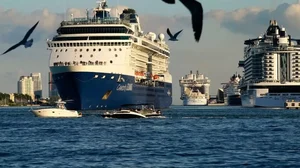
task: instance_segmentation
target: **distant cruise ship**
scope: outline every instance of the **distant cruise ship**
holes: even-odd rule
[[[300,88],[299,90],[300,82],[300,40],[292,39],[290,35],[288,35],[284,27],[280,27],[275,20],[271,20],[268,28],[265,34],[255,39],[246,40],[244,44],[247,45],[244,49],[244,60],[239,62],[239,66],[244,67],[244,73],[243,78],[240,84],[242,102],[242,106],[251,107],[284,107],[285,101],[291,99],[296,101],[300,101]]]
[[[144,34],[141,27],[139,18],[134,9],[125,9],[119,16],[115,17],[110,16],[110,11],[105,0],[102,0],[94,10],[91,18],[87,12],[86,17],[80,18],[72,18],[68,21],[62,21],[57,31],[58,34],[51,40],[47,40],[48,48],[51,52],[50,59],[50,69],[52,73],[53,80],[63,101],[67,102],[66,108],[70,110],[106,110],[120,108],[126,106],[149,105],[154,105],[156,109],[168,108],[172,102],[172,77],[169,71],[170,50],[164,40],[164,34],[160,33],[157,38],[156,34],[152,32]]]
[[[223,84],[224,96],[224,101],[225,105],[234,106],[240,106],[241,104],[241,98],[240,89],[238,88],[241,77],[238,73],[234,74],[233,75],[228,83],[221,83]]]
[[[186,75],[180,80],[179,79],[179,83],[181,88],[181,100],[183,100],[183,105],[186,106],[190,106],[194,105],[195,106],[199,106],[208,105],[209,95],[210,80],[202,74],[199,74],[198,70],[196,74],[191,73],[193,72],[191,71],[190,70],[190,74]]]

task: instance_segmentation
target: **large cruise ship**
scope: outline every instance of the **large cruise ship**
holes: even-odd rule
[[[292,99],[296,101],[300,101],[300,88],[299,90],[300,82],[300,40],[292,39],[290,35],[288,35],[284,27],[280,27],[275,20],[271,20],[267,31],[262,35],[255,39],[246,40],[244,44],[247,45],[244,49],[244,60],[239,62],[239,66],[244,67],[244,74],[240,84],[242,102],[242,106],[251,107],[266,107],[279,108],[284,107],[285,100]]]
[[[199,74],[198,70],[196,74],[191,73],[193,72],[191,71],[190,70],[190,74],[186,75],[179,80],[179,82],[181,89],[181,98],[179,99],[183,100],[183,105],[186,106],[201,106],[208,105],[209,95],[210,80],[202,74]]]
[[[172,77],[169,71],[170,50],[164,40],[164,34],[161,33],[157,36],[154,32],[143,33],[138,15],[134,9],[124,9],[119,16],[110,16],[110,11],[105,0],[102,0],[93,11],[93,16],[90,16],[87,10],[86,17],[81,18],[71,15],[70,20],[61,22],[60,26],[57,30],[57,35],[51,40],[47,40],[48,49],[51,51],[49,66],[53,76],[53,80],[58,90],[60,97],[67,102],[66,108],[73,110],[105,110],[120,108],[124,106],[133,106],[149,104],[153,105],[158,109],[168,108],[172,102]]]
[[[224,98],[224,104],[230,106],[240,106],[241,104],[241,98],[240,89],[238,88],[241,77],[240,74],[236,74],[238,73],[234,74],[233,75],[228,83],[221,83],[223,84]]]

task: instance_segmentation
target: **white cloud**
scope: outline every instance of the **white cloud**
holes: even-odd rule
[[[234,11],[227,12],[222,10],[217,10],[208,12],[206,16],[208,18],[213,18],[220,21],[221,26],[233,32],[245,34],[252,35],[256,36],[265,31],[269,23],[269,19],[273,19],[277,20],[279,25],[283,25],[285,27],[289,34],[296,35],[298,34],[300,27],[300,4],[292,4],[284,3],[280,5],[274,10],[265,9],[259,8],[253,8],[255,7],[248,8],[238,9]]]

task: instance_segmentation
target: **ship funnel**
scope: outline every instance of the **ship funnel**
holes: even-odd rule
[[[199,75],[199,71],[197,69],[197,75]]]
[[[192,74],[192,70],[191,69],[190,74]]]
[[[291,45],[291,35],[288,35],[289,39],[288,37],[289,45],[290,47]]]
[[[270,20],[270,26],[277,26],[277,21],[275,20]]]

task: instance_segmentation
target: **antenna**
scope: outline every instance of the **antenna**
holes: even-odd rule
[[[69,0],[65,0],[65,9],[64,16],[64,20],[67,20],[67,1]]]
[[[279,1],[281,0],[273,0],[275,1],[271,0],[270,1],[270,16],[271,14],[270,19],[272,20],[276,20],[274,17],[274,12],[277,8],[280,2]]]
[[[117,17],[120,17],[120,14],[118,12],[119,0],[117,1],[116,12]],[[299,0],[299,1],[300,1],[300,0]]]
[[[89,9],[86,9],[86,16],[88,20],[89,18]]]

